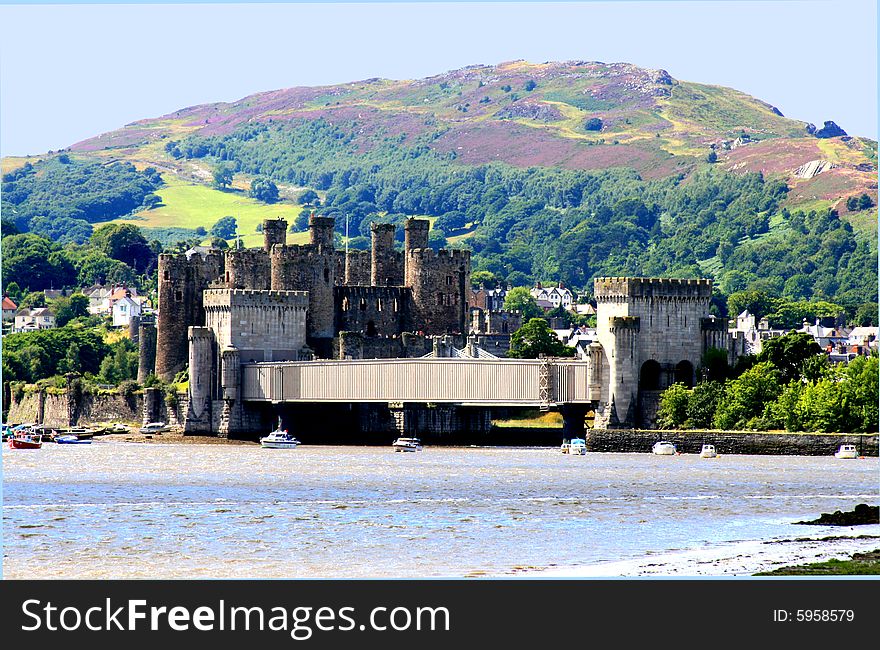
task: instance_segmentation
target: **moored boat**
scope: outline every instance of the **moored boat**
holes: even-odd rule
[[[91,444],[91,437],[81,438],[76,435],[70,434],[65,435],[57,436],[54,441],[58,444]]]
[[[277,429],[266,436],[260,439],[260,443],[263,448],[280,449],[292,449],[297,447],[300,443],[295,437],[286,430]]]
[[[708,444],[704,444],[701,449],[700,456],[702,458],[713,458],[717,457],[717,453],[714,445]]]
[[[676,450],[675,445],[670,442],[666,441],[658,441],[653,445],[652,449],[652,453],[656,455],[676,455]]]
[[[419,438],[405,437],[399,437],[392,445],[395,452],[414,452],[422,450],[422,445]]]
[[[139,433],[144,434],[155,434],[165,432],[170,430],[170,427],[164,422],[151,422],[144,426],[139,429]]]
[[[855,445],[845,444],[840,446],[838,450],[834,455],[836,458],[843,459],[854,459],[858,458],[858,453],[857,449]]]
[[[573,455],[586,455],[586,447],[585,440],[581,438],[574,438],[569,441],[564,441],[562,447],[562,453]]]
[[[9,441],[9,447],[13,449],[40,449],[42,446],[42,435],[25,432],[17,432]]]

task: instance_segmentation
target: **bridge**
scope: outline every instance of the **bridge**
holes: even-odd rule
[[[452,404],[482,406],[532,406],[545,409],[551,406],[581,404],[585,406],[599,401],[601,386],[590,383],[589,362],[566,359],[499,359],[419,358],[415,359],[388,359],[249,363],[241,364],[241,399],[246,402],[293,403],[371,402]]]

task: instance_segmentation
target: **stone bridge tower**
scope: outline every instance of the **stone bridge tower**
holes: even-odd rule
[[[597,417],[598,425],[653,427],[660,393],[674,383],[682,383],[689,387],[694,385],[698,368],[707,345],[716,346],[726,350],[726,327],[722,328],[708,317],[713,283],[707,279],[628,278],[596,278],[593,291],[597,301],[597,336],[605,357],[601,362],[608,370],[607,388]]]

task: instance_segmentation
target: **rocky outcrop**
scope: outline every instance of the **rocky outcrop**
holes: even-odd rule
[[[870,506],[864,503],[856,505],[853,510],[848,512],[836,511],[833,514],[823,513],[817,520],[796,522],[797,524],[812,525],[846,526],[867,525],[880,523],[880,506]]]
[[[809,179],[818,175],[835,167],[835,165],[829,161],[820,159],[811,161],[801,166],[794,171],[794,176],[798,178]]]
[[[846,132],[832,121],[825,121],[822,129],[815,131],[814,135],[818,138],[829,138],[841,136],[847,136]]]
[[[538,102],[516,102],[498,112],[496,116],[502,119],[512,119],[521,118],[530,119],[543,122],[551,122],[560,120],[563,116],[559,110],[550,105]]]

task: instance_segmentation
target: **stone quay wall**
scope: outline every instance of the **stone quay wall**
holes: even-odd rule
[[[703,444],[713,444],[718,454],[798,455],[828,456],[834,454],[842,444],[854,444],[862,456],[878,456],[878,434],[812,433],[789,433],[706,431],[699,430],[685,431],[618,429],[588,429],[585,436],[588,451],[599,452],[649,452],[656,441],[665,440],[675,444],[677,451],[684,453],[699,453]]]

